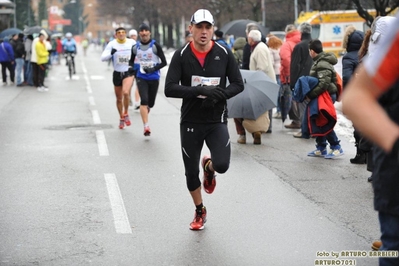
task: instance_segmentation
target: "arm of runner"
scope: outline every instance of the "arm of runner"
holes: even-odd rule
[[[129,62],[129,66],[133,68],[134,70],[134,63],[136,55],[134,51],[135,48],[136,50],[136,44],[132,46],[131,50],[131,54]]]
[[[112,58],[111,52],[112,48],[112,44],[113,43],[109,42],[104,50],[101,55],[101,61],[107,61]]]
[[[157,55],[160,59],[161,61],[162,62],[154,66],[154,70],[156,71],[159,70],[167,65],[167,63],[162,47],[156,42],[155,41],[155,45],[157,49]]]
[[[181,77],[182,79],[181,58],[180,54],[177,50],[174,54],[170,63],[165,82],[165,88],[164,92],[166,97],[179,98],[196,98],[199,94],[198,87],[186,86],[180,85]]]

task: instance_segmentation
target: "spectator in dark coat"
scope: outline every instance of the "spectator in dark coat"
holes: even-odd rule
[[[359,62],[358,52],[363,42],[364,37],[364,33],[358,30],[353,26],[348,26],[345,31],[343,42],[343,47],[346,51],[346,53],[342,59],[342,77],[344,89],[349,80],[352,77]]]
[[[345,30],[343,42],[343,47],[346,51],[346,53],[342,59],[342,76],[344,89],[348,83],[351,77],[355,75],[355,70],[359,63],[359,51],[362,45],[364,38],[364,32],[357,30],[354,26],[350,25]],[[366,163],[366,154],[363,150],[359,148],[360,141],[362,137],[357,129],[355,127],[353,134],[355,139],[356,153],[355,157],[350,159],[350,162],[354,164],[362,164]]]
[[[296,44],[291,55],[290,70],[290,86],[293,90],[298,79],[302,76],[308,76],[310,72],[313,62],[312,58],[309,53],[309,43],[312,39],[311,36],[312,28],[310,24],[305,22],[299,26],[299,30],[301,33],[301,41]],[[292,106],[296,108],[291,108],[290,112],[290,116],[293,121],[297,121],[301,124],[305,110],[306,106],[305,102],[296,102],[293,100]],[[302,130],[293,135],[294,137],[299,138],[303,137]]]

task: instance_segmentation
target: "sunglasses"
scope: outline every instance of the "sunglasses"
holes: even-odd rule
[[[122,31],[118,31],[115,33],[120,34],[125,34],[127,32],[120,30]]]

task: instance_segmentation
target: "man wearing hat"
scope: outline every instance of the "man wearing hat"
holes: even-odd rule
[[[208,146],[211,156],[206,155],[202,158],[203,184],[205,192],[209,194],[213,192],[216,185],[215,172],[224,173],[229,169],[231,152],[230,139],[227,126],[227,105],[226,100],[243,91],[244,87],[242,77],[233,53],[228,49],[215,43],[212,39],[214,32],[214,20],[212,14],[207,9],[199,9],[193,14],[189,28],[193,36],[193,40],[175,52],[169,67],[165,83],[165,96],[182,99],[180,127],[181,149],[185,169],[186,183],[196,209],[194,219],[190,224],[190,230],[203,230],[207,217],[207,211],[203,203],[201,192],[201,182],[199,176],[199,166],[201,153],[204,142]],[[231,84],[227,86],[227,78]]]
[[[135,70],[136,81],[141,100],[140,107],[140,112],[144,128],[144,136],[150,136],[151,132],[149,125],[149,117],[150,109],[154,106],[159,85],[160,73],[160,69],[167,65],[167,62],[161,46],[155,40],[151,39],[151,32],[149,26],[143,23],[139,27],[140,40],[131,48],[131,56],[129,66],[131,69],[135,69],[135,65],[139,66],[136,72]]]

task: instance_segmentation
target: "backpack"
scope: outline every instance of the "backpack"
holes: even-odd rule
[[[333,73],[333,74],[331,78],[331,82],[334,83],[337,89],[336,101],[340,102],[340,97],[343,91],[343,82],[342,78],[339,73],[338,74],[335,70],[331,72]]]
[[[337,89],[337,100],[335,101],[340,101],[340,97],[343,91],[343,84],[342,77],[335,71],[334,70],[335,74],[335,77],[333,74],[332,81],[335,85]]]

